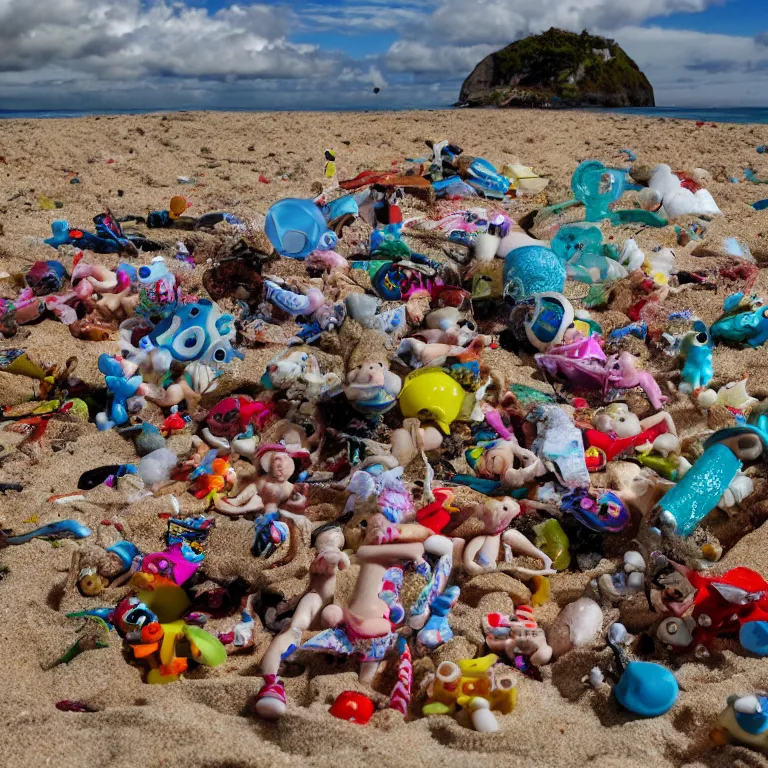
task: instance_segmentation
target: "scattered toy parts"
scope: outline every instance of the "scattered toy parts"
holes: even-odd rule
[[[55,220],[39,255],[0,302],[0,332],[9,338],[40,322],[64,323],[78,345],[97,344],[101,389],[74,378],[76,358],[39,362],[20,345],[0,354],[1,372],[29,379],[37,399],[4,410],[0,427],[3,449],[34,472],[33,460],[68,428],[118,446],[110,458],[80,463],[68,487],[0,533],[0,546],[42,551],[63,538],[70,564],[63,589],[67,638],[43,666],[86,665],[114,643],[145,683],[197,686],[202,678],[238,672],[241,657],[259,673],[242,716],[276,720],[294,717],[296,676],[339,656],[357,671],[356,690],[333,690],[322,711],[353,724],[377,729],[389,718],[450,717],[479,735],[510,729],[531,685],[552,686],[546,665],[582,656],[586,698],[629,719],[658,717],[678,706],[677,653],[693,665],[735,646],[743,656],[768,657],[768,581],[754,568],[718,562],[754,524],[766,477],[768,410],[763,390],[718,369],[719,351],[743,352],[747,371],[768,340],[768,310],[761,295],[751,293],[757,267],[736,235],[725,242],[725,263],[684,270],[670,245],[706,241],[721,213],[704,172],[658,163],[639,179],[598,159],[573,167],[570,198],[542,205],[525,229],[516,205],[558,188],[515,158],[496,166],[447,140],[429,140],[425,157],[384,163],[385,170],[349,168],[343,152],[327,148],[316,157],[314,198],[274,196],[262,219],[228,211],[191,212],[195,190],[156,202],[159,210],[96,214],[92,233],[79,221]],[[712,737],[765,749],[765,696],[733,690]],[[682,307],[690,291],[715,289],[734,284],[705,319]],[[62,712],[94,713],[98,707],[66,698],[54,704]],[[620,235],[630,223],[656,242],[650,249]],[[0,492],[25,494],[28,486],[12,475]],[[610,162],[637,163],[635,151],[623,148]],[[41,195],[40,207],[54,211],[57,201]],[[552,599],[568,578],[568,599]],[[202,280],[188,277],[208,258]],[[532,372],[532,386],[517,379],[523,369]],[[295,172],[283,168],[262,184]]]

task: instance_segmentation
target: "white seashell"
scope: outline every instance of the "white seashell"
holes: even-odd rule
[[[574,648],[592,644],[600,634],[603,622],[603,616],[601,608],[595,601],[588,598],[582,598],[566,606],[558,615],[548,633],[548,643],[552,647],[555,657],[560,657]]]

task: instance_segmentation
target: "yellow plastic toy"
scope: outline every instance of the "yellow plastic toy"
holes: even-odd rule
[[[507,714],[515,710],[517,695],[516,682],[513,671],[505,667],[492,668],[499,657],[494,653],[475,659],[462,660],[457,663],[446,661],[438,665],[429,698],[422,710],[424,715],[453,714],[459,706],[470,712],[470,719],[476,731],[487,732],[498,730],[498,724],[494,715],[494,711]]]
[[[422,420],[434,420],[444,434],[450,434],[451,423],[459,416],[467,393],[452,377],[440,368],[423,368],[412,372],[405,379],[399,398],[400,409],[405,418],[418,418]]]

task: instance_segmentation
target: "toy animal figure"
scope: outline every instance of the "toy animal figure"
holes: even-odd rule
[[[236,335],[233,315],[223,314],[217,305],[208,299],[200,299],[196,302],[177,306],[172,315],[153,328],[148,337],[153,345],[169,353],[173,361],[185,364],[198,360],[207,365],[214,367],[230,363],[236,358],[243,359],[243,355],[235,350],[232,345]]]
[[[157,324],[173,314],[181,297],[180,289],[176,284],[176,278],[168,269],[163,258],[159,256],[153,259],[151,265],[140,267],[137,272],[138,282],[138,303],[136,307],[136,315]]]
[[[746,344],[754,348],[761,346],[768,340],[768,307],[763,306],[763,300],[757,296],[753,295],[748,297],[741,292],[730,295],[724,302],[724,313],[711,327],[712,338],[716,341],[722,341],[732,344]]]
[[[108,209],[105,213],[95,216],[93,220],[96,227],[96,234],[70,227],[66,220],[56,220],[51,224],[52,236],[43,242],[57,249],[63,245],[71,245],[81,249],[101,254],[116,253],[124,253],[131,256],[138,256],[138,250],[135,244],[125,237],[119,225],[112,216]]]
[[[323,373],[317,360],[309,351],[309,347],[296,347],[287,349],[280,353],[267,364],[265,372],[261,379],[261,385],[270,390],[285,390],[288,400],[305,400],[313,404],[335,393],[342,380],[334,373]]]
[[[670,577],[663,575],[657,579],[662,590],[653,596],[652,601],[657,608],[672,614],[672,618],[664,619],[657,629],[659,639],[678,649],[694,644],[710,651],[717,636],[738,636],[743,647],[759,656],[768,656],[768,583],[759,573],[744,567],[736,567],[720,575],[706,575],[670,561],[670,565],[685,578],[692,590],[688,596],[681,599],[681,589],[664,589]],[[670,582],[674,585],[674,573]]]
[[[731,740],[764,752],[768,751],[768,696],[761,694],[751,695],[733,695],[728,697],[727,706],[718,716],[717,725],[710,733],[711,740],[717,745],[722,746]]]
[[[104,413],[97,414],[96,421],[98,427],[101,431],[125,424],[129,420],[128,412],[129,402],[131,398],[143,396],[146,392],[146,388],[140,375],[127,376],[121,361],[105,353],[99,356],[98,366],[100,371],[105,375],[107,388],[112,395],[112,399],[108,415]]]
[[[703,323],[696,321],[693,331],[687,334],[683,339],[680,349],[680,355],[683,361],[681,392],[692,392],[709,385],[714,376],[714,371],[712,359],[712,340]]]
[[[541,576],[553,574],[552,561],[547,555],[536,547],[520,532],[509,528],[510,523],[522,513],[519,504],[509,496],[498,500],[490,499],[476,508],[475,515],[483,521],[484,533],[469,540],[463,548],[462,563],[466,572],[472,576],[496,570],[501,544],[507,545],[513,550],[526,556],[542,560],[544,568],[537,571],[524,568],[515,568],[515,573],[525,576]]]

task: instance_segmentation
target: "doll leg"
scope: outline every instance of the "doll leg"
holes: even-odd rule
[[[320,615],[322,608],[322,598],[315,593],[307,593],[301,599],[295,610],[289,626],[273,639],[261,663],[261,669],[265,682],[258,693],[254,707],[257,714],[266,719],[276,719],[285,714],[286,708],[285,689],[278,676],[281,661],[295,650],[301,638],[302,632],[310,627],[315,619]]]

